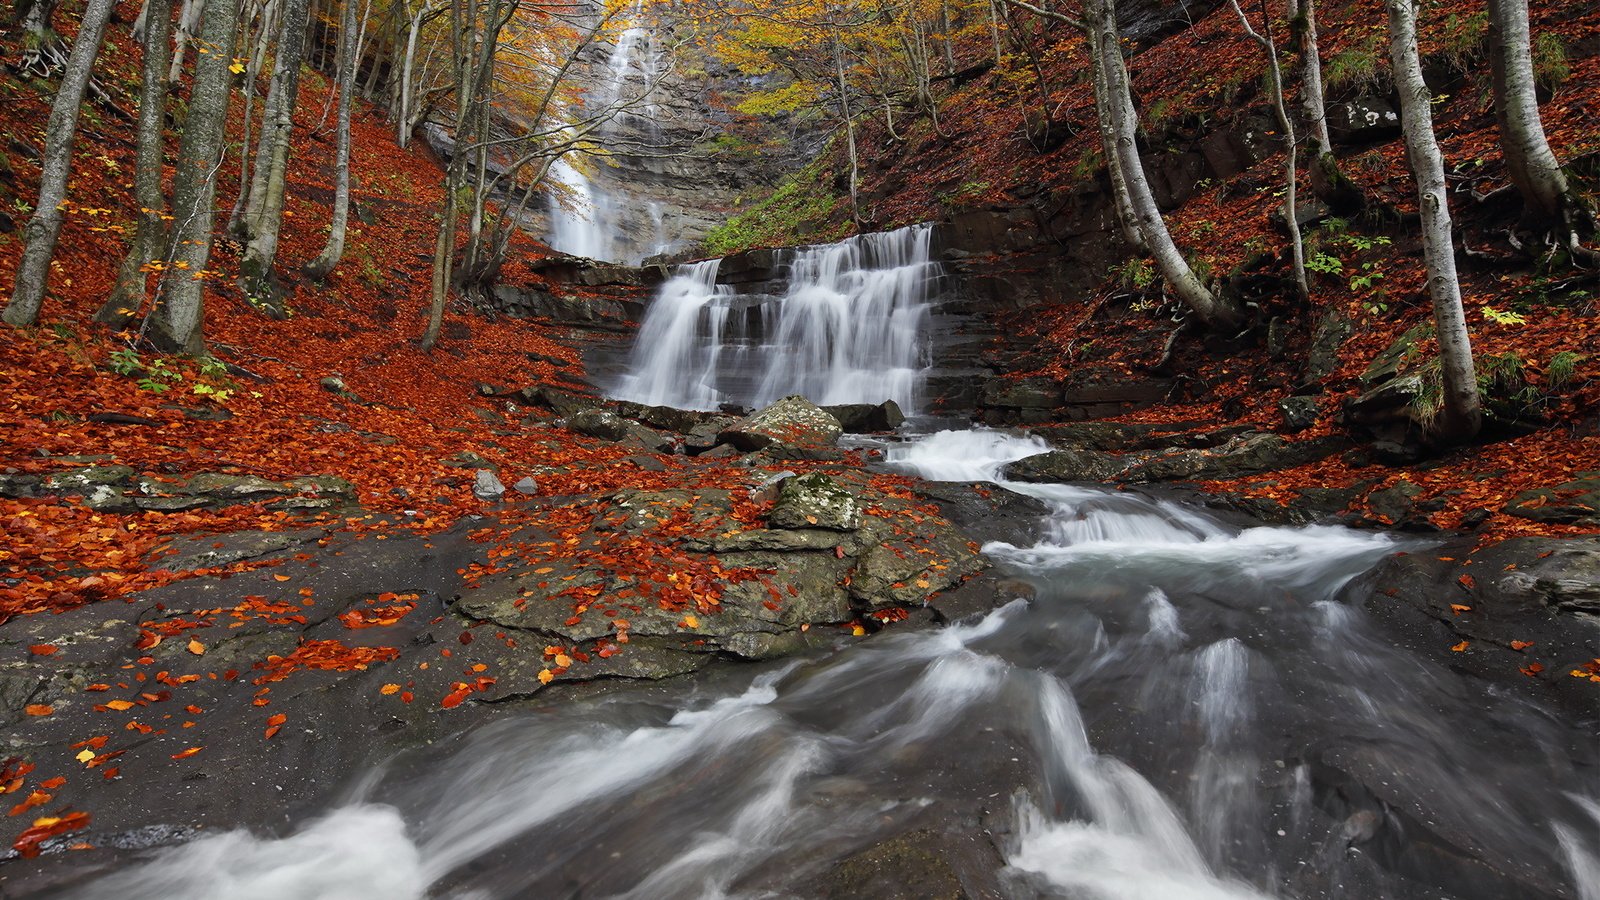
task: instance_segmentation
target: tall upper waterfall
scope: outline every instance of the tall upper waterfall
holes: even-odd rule
[[[932,362],[928,310],[943,269],[931,259],[931,225],[918,225],[890,232],[862,235],[836,243],[785,251],[779,268],[788,274],[781,294],[745,295],[717,282],[720,260],[686,264],[662,287],[639,330],[629,359],[628,372],[611,392],[619,399],[690,409],[711,409],[725,403],[759,407],[794,393],[824,404],[895,401],[908,412],[919,411],[923,375]]]
[[[637,264],[649,255],[662,252],[669,246],[663,231],[659,206],[654,201],[636,202],[599,173],[591,177],[571,152],[554,162],[547,175],[558,196],[551,197],[549,245],[559,251],[592,259]],[[650,95],[661,79],[663,64],[661,52],[650,29],[635,26],[621,32],[602,65],[596,67],[594,89],[575,112],[577,117],[612,115],[597,125],[593,137],[602,142],[625,125],[643,134],[646,147],[658,143],[657,108]],[[653,233],[648,243],[637,243],[623,238],[629,219],[649,220]]]

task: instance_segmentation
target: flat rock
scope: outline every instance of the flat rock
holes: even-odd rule
[[[735,422],[724,429],[719,436],[720,441],[728,443],[746,452],[759,450],[776,444],[817,447],[833,447],[843,432],[838,420],[817,405],[801,396],[790,396]]]

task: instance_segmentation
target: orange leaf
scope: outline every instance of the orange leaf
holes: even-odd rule
[[[203,655],[206,649],[204,644],[197,639],[191,638],[186,646],[189,653],[196,655]]]
[[[290,576],[281,574],[275,574],[273,577],[276,581],[281,582],[286,582],[290,580]]]
[[[58,648],[50,644],[38,644],[29,646],[29,650],[32,655],[43,656],[51,655],[57,652]]]
[[[399,684],[393,683],[388,683],[381,686],[380,690],[380,694],[385,695],[391,695],[400,691],[401,687]]]
[[[30,704],[25,707],[26,714],[32,716],[46,716],[53,713],[53,706],[46,704]]]
[[[122,699],[107,701],[107,703],[103,705],[112,710],[119,711],[124,711],[133,707],[135,704],[130,701]]]
[[[555,656],[554,661],[555,665],[560,668],[565,668],[570,667],[573,663],[573,659],[564,653],[560,653]]]
[[[170,756],[173,759],[182,759],[196,754],[201,751],[202,747],[198,746],[193,746]]]
[[[1525,650],[1526,648],[1534,646],[1535,642],[1516,640],[1514,640],[1509,643],[1512,650],[1519,651]]]
[[[1455,604],[1451,604],[1450,607],[1453,612],[1457,614],[1464,612],[1469,611],[1473,608],[1469,605]]]
[[[1464,652],[1470,645],[1470,641],[1466,640],[1462,640],[1462,641],[1454,645],[1450,649],[1454,652]]]
[[[1532,662],[1528,666],[1518,669],[1526,676],[1532,677],[1543,671],[1544,667],[1539,662]]]
[[[544,684],[549,684],[554,678],[554,674],[548,669],[541,669],[538,675],[540,682]]]

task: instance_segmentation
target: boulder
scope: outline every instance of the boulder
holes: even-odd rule
[[[855,495],[826,474],[812,473],[806,475],[785,479],[782,483],[776,503],[768,518],[770,525],[775,528],[792,529],[817,528],[841,531],[857,530],[861,522],[861,506]]]
[[[1155,457],[1135,464],[1117,476],[1116,480],[1129,483],[1181,480],[1223,480],[1303,465],[1329,456],[1346,446],[1344,441],[1333,437],[1300,442],[1290,442],[1278,435],[1257,433],[1237,437],[1216,448],[1205,450],[1187,450]]]
[[[538,485],[536,480],[530,476],[525,476],[512,484],[512,489],[525,496],[531,496],[537,494],[538,490]]]
[[[879,404],[850,404],[826,406],[822,408],[838,419],[845,433],[859,434],[895,431],[907,419],[895,400],[887,400]]]
[[[485,502],[492,502],[497,501],[505,494],[506,488],[493,471],[486,469],[478,469],[475,474],[473,489],[474,496]]]
[[[719,434],[719,441],[728,443],[744,451],[756,451],[776,444],[833,447],[843,432],[838,419],[804,397],[790,396],[731,424]]]
[[[1111,481],[1128,467],[1131,460],[1125,457],[1090,450],[1062,449],[1031,456],[1011,463],[1004,467],[1001,474],[1007,480],[1030,483],[1081,482],[1101,483]]]
[[[1026,409],[1053,409],[1062,405],[1062,392],[1060,384],[1053,380],[1041,378],[991,380],[983,385],[980,399],[983,406]]]
[[[633,423],[608,410],[593,408],[589,408],[566,417],[566,427],[575,432],[604,440],[620,441],[632,435]]]
[[[1278,408],[1283,421],[1283,429],[1290,433],[1302,431],[1312,426],[1316,421],[1321,409],[1321,402],[1314,397],[1304,396],[1292,396],[1278,402]]]
[[[1549,487],[1531,489],[1518,494],[1506,504],[1503,511],[1511,515],[1536,521],[1558,524],[1594,526],[1600,525],[1600,472],[1584,472],[1573,480]]]
[[[1348,144],[1363,144],[1392,138],[1400,134],[1400,117],[1393,105],[1383,98],[1363,97],[1352,101],[1330,104],[1327,109],[1328,124],[1331,137],[1338,142]]]

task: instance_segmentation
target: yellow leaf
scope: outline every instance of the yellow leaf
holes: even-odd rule
[[[554,678],[553,673],[548,669],[542,669],[538,675],[538,679],[544,684],[549,684]]]
[[[400,684],[392,683],[386,683],[380,689],[380,693],[383,695],[391,695],[397,693],[401,688]]]
[[[75,757],[78,762],[88,762],[92,760],[96,757],[96,753],[92,750],[88,749],[84,749]]]
[[[556,656],[554,660],[557,667],[564,668],[570,667],[573,663],[573,659],[569,656],[563,653]]]
[[[197,639],[191,638],[187,645],[188,652],[195,655],[203,655],[206,649],[204,644]]]
[[[851,632],[853,636],[863,636],[866,632],[864,627],[858,624],[853,626]]]
[[[686,615],[683,619],[681,623],[684,627],[691,628],[698,628],[699,623],[697,617],[693,615]]]

